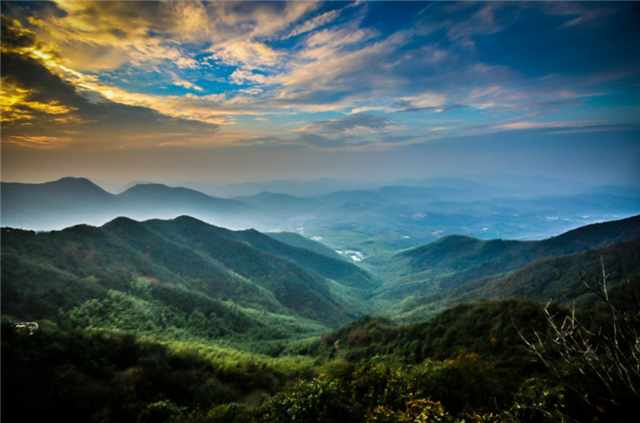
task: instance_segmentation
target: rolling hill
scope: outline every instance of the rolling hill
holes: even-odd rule
[[[612,280],[619,281],[623,272],[632,277],[640,276],[640,267],[637,260],[640,243],[640,215],[627,219],[590,225],[541,241],[515,241],[493,240],[487,241],[461,236],[450,236],[430,244],[398,253],[395,257],[394,269],[398,269],[398,276],[395,280],[385,283],[378,289],[376,298],[384,303],[391,304],[403,303],[399,311],[393,315],[398,318],[416,321],[426,318],[436,311],[460,301],[473,301],[483,298],[523,298],[544,302],[552,298],[562,303],[568,303],[586,294],[586,288],[582,285],[581,276],[585,272],[592,275],[600,273],[601,255],[606,268],[612,271]]]
[[[60,307],[74,322],[161,334],[187,327],[196,329],[199,325],[188,321],[198,315],[209,322],[200,322],[203,338],[252,333],[252,336],[278,337],[315,331],[343,323],[366,313],[366,303],[359,301],[364,291],[375,285],[370,276],[355,265],[283,243],[252,230],[236,232],[212,226],[193,218],[184,216],[169,221],[155,220],[139,222],[126,218],[118,218],[100,227],[81,225],[46,233],[2,228],[2,249],[3,313],[29,320],[54,318]]]

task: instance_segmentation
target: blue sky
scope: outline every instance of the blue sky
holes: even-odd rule
[[[174,183],[182,181],[247,181],[280,178],[310,179],[328,177],[362,180],[386,180],[480,172],[535,174],[598,183],[632,184],[640,179],[640,5],[628,2],[310,2],[210,2],[57,1],[51,2],[2,2],[2,180],[36,182],[71,175],[111,181],[146,180]]]

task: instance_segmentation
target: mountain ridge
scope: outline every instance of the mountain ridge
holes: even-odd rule
[[[152,183],[140,183],[119,194],[110,194],[84,178],[64,178],[58,181],[42,184],[2,183],[2,226],[41,230],[61,229],[81,223],[99,226],[119,216],[128,216],[137,220],[170,219],[186,214],[217,226],[238,229],[256,228],[263,232],[283,231],[303,233],[310,238],[320,238],[337,250],[359,250],[369,257],[376,255],[379,250],[393,251],[421,245],[447,235],[464,234],[483,239],[542,239],[592,222],[640,214],[640,198],[635,191],[610,187],[568,196],[535,196],[531,193],[509,197],[507,192],[499,188],[462,180],[434,179],[421,183],[406,181],[410,186],[388,185],[350,186],[335,186],[343,190],[320,194],[307,189],[302,197],[262,192],[254,196],[225,198],[215,197],[193,189]]]
[[[225,315],[235,315],[249,328],[264,325],[251,309],[270,314],[277,320],[296,318],[284,326],[286,330],[302,331],[304,327],[327,327],[341,324],[363,313],[354,303],[343,298],[345,292],[357,296],[362,284],[373,283],[364,271],[343,260],[337,260],[283,243],[253,230],[238,232],[212,226],[187,215],[171,220],[152,219],[142,223],[126,217],[119,217],[100,227],[77,225],[63,230],[39,233],[10,228],[2,228],[3,250],[2,254],[3,308],[5,313],[21,315],[30,319],[51,318],[62,303],[67,310],[85,308],[92,298],[112,307],[120,301],[141,301],[153,316],[154,327],[162,323],[157,316],[166,315],[179,320],[182,312],[192,313],[199,309],[214,314],[212,318],[225,320]],[[187,304],[194,304],[180,311]]]
[[[606,265],[610,268],[625,267],[637,272],[634,253],[640,245],[640,215],[630,218],[588,225],[542,241],[480,240],[463,236],[450,236],[430,244],[400,252],[394,258],[405,263],[407,269],[394,281],[382,284],[375,295],[378,299],[393,303],[404,303],[398,316],[413,316],[412,321],[423,319],[432,313],[433,308],[452,304],[456,301],[468,301],[485,296],[492,299],[508,297],[520,293],[527,299],[546,301],[543,291],[559,292],[563,289],[570,290],[562,296],[564,302],[579,299],[585,290],[580,281],[581,274],[585,269],[597,273],[600,260],[599,255],[606,251]]]

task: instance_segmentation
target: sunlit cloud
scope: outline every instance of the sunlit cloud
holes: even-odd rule
[[[578,128],[597,125],[601,123],[597,121],[570,121],[548,122],[539,122],[524,121],[518,122],[505,124],[497,126],[499,128],[512,130],[517,129],[523,130],[524,129],[558,128]]]
[[[342,10],[332,10],[315,17],[306,21],[302,24],[295,27],[284,39],[298,36],[315,30],[322,27],[336,19],[340,14]]]
[[[36,119],[35,111],[49,115],[62,115],[70,113],[78,109],[72,107],[63,105],[55,100],[50,100],[46,102],[31,99],[34,93],[32,90],[23,89],[14,85],[10,82],[2,83],[1,94],[2,119],[6,122],[21,121],[31,121]],[[23,122],[29,125],[32,123]]]
[[[213,58],[227,65],[233,65],[240,66],[245,69],[262,69],[266,67],[271,67],[277,64],[281,58],[281,54],[271,48],[265,44],[257,42],[244,40],[240,41],[233,40],[227,43],[217,45],[213,51]]]
[[[59,148],[63,145],[71,144],[73,141],[73,137],[55,136],[24,136],[10,135],[12,136],[3,137],[3,146],[9,149],[16,148],[26,148],[49,149]]]

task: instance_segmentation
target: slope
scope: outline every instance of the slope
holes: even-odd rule
[[[189,320],[200,316],[204,337],[248,333],[269,338],[298,334],[338,325],[365,313],[358,303],[358,292],[348,285],[368,281],[370,277],[350,263],[332,259],[287,245],[255,232],[235,232],[209,225],[188,216],[173,220],[139,222],[126,218],[118,218],[99,228],[81,225],[58,231],[44,233],[2,228],[2,250],[3,313],[27,320],[50,318],[61,308],[78,324],[112,326],[122,329],[160,333],[197,328],[197,324]],[[330,279],[321,273],[346,277],[346,285],[338,278]],[[322,272],[324,264],[331,270]],[[342,275],[332,274],[339,268]]]
[[[636,269],[634,252],[638,245],[630,241],[640,239],[640,215],[627,219],[586,226],[546,240],[525,242],[496,240],[484,241],[462,236],[452,236],[424,246],[402,252],[395,256],[395,267],[399,272],[396,279],[381,286],[376,295],[382,308],[400,303],[401,307],[393,314],[415,321],[425,317],[442,308],[462,300],[476,300],[480,298],[506,298],[515,296],[545,302],[549,294],[558,297],[562,291],[566,301],[577,298],[580,294],[575,285],[579,280],[580,270],[591,270],[600,263],[598,256],[601,249],[614,259],[621,250],[625,267]],[[550,291],[547,286],[554,286]]]

